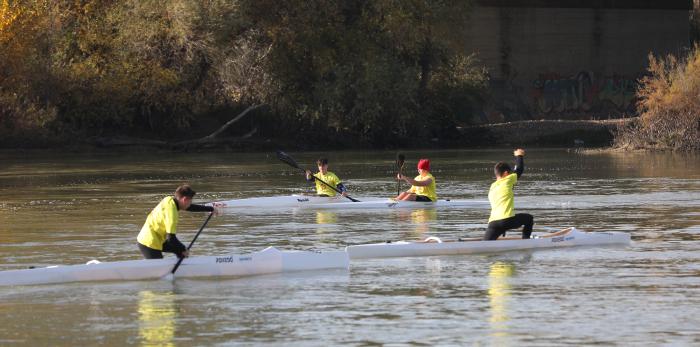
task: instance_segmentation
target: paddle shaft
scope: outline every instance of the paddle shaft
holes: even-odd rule
[[[198,237],[205,227],[213,215],[213,212],[210,212],[207,218],[202,225],[188,246],[187,249],[189,251]],[[177,262],[171,271],[171,274],[174,274],[181,264],[184,259],[184,257],[180,257]]]
[[[404,166],[405,158],[403,154],[399,154],[397,157],[397,162],[398,174],[402,174],[403,166]],[[397,180],[397,198],[401,193],[401,180]]]
[[[340,190],[333,186],[322,180],[316,176],[312,174],[311,176],[316,180],[323,184],[332,189],[338,193],[342,196],[342,192]],[[354,202],[359,202],[359,200],[357,200],[349,196],[343,196]],[[299,168],[303,171],[305,172],[307,171],[302,168]]]
[[[401,193],[401,180],[397,180],[397,195],[398,197]],[[401,168],[399,168],[398,173],[401,174]]]

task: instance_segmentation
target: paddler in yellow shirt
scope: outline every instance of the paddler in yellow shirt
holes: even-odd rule
[[[319,181],[322,181],[331,186],[335,187],[340,191],[342,196],[348,196],[347,189],[343,184],[339,177],[332,172],[328,171],[328,158],[321,158],[317,160],[317,164],[319,172],[313,175],[310,170],[306,170],[306,180],[310,182],[315,181],[317,195],[321,197],[333,197],[336,195],[336,191]]]
[[[138,247],[145,259],[159,259],[163,258],[163,252],[168,252],[176,254],[178,258],[188,257],[189,253],[185,245],[180,242],[176,236],[176,230],[178,225],[179,211],[184,210],[195,212],[215,212],[215,207],[211,206],[198,205],[192,204],[192,199],[196,193],[190,186],[185,184],[178,187],[175,192],[174,196],[170,196],[163,198],[160,202],[149,214],[140,232],[137,237]]]
[[[436,185],[436,181],[434,177],[430,172],[430,161],[427,159],[420,159],[418,163],[417,168],[419,175],[412,179],[409,177],[402,175],[401,173],[397,174],[397,179],[405,181],[412,186],[408,191],[402,192],[398,197],[397,195],[396,200],[431,202],[437,201]]]
[[[494,173],[497,180],[491,184],[488,196],[491,207],[491,212],[484,240],[495,240],[500,236],[505,234],[507,230],[523,227],[522,234],[522,239],[529,239],[531,235],[534,222],[533,215],[522,213],[514,214],[514,197],[513,188],[524,171],[524,159],[525,151],[519,148],[514,151],[514,155],[516,159],[515,167],[513,171],[508,163],[501,162],[497,163],[494,168]]]

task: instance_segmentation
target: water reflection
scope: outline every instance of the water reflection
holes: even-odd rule
[[[316,230],[317,234],[325,234],[332,233],[335,231],[334,227],[337,222],[337,213],[328,211],[316,211],[316,222],[317,226]]]
[[[337,223],[337,215],[335,212],[325,211],[317,211],[316,214],[316,223],[320,225],[327,224],[333,224]]]
[[[433,221],[437,220],[437,209],[417,209],[410,212],[410,218],[412,226],[412,232],[414,236],[421,238],[430,231],[430,226]]]
[[[489,287],[488,291],[491,315],[489,320],[491,329],[490,335],[494,341],[493,345],[499,346],[508,345],[508,332],[510,320],[508,306],[511,293],[511,286],[509,281],[515,272],[515,266],[511,263],[503,262],[499,261],[491,265],[489,273]]]
[[[139,302],[138,306],[139,318],[139,335],[142,346],[174,346],[174,339],[176,328],[175,323],[177,316],[176,308],[174,300],[174,294],[172,291],[162,292],[156,292],[149,290],[139,292]]]
[[[198,288],[188,289],[185,301],[176,286],[143,281],[126,284],[85,284],[1,289],[0,299],[0,337],[6,345],[12,338],[34,345],[49,345],[54,341],[81,341],[83,345],[118,345],[125,341],[147,345],[181,345],[194,340],[196,345],[277,345],[291,341],[306,345],[413,343],[420,341],[434,345],[530,346],[571,344],[668,345],[697,345],[700,283],[700,155],[603,154],[583,155],[540,149],[528,158],[527,178],[519,183],[516,200],[521,209],[533,209],[539,227],[579,226],[592,231],[622,231],[632,233],[634,245],[621,249],[586,248],[537,252],[537,261],[522,260],[522,254],[386,259],[353,262],[351,271],[330,271],[263,276],[247,279],[181,280]],[[6,188],[0,207],[0,269],[14,269],[36,264],[81,264],[97,256],[85,243],[98,243],[111,252],[109,260],[134,259],[133,237],[156,199],[185,181],[195,184],[198,202],[301,193],[305,188],[299,174],[278,161],[272,152],[266,159],[262,153],[172,153],[147,151],[136,155],[55,153],[35,154],[22,151],[10,156],[0,154],[0,187]],[[279,210],[232,212],[212,220],[194,246],[198,254],[244,253],[272,246],[287,249],[339,249],[346,245],[408,238],[415,232],[448,240],[467,236],[482,237],[486,217],[481,209],[378,211],[343,210],[318,214],[310,210]],[[483,199],[492,181],[492,166],[496,160],[507,160],[508,153],[501,150],[414,153],[441,161],[441,180],[453,199]],[[352,177],[358,196],[384,197],[397,192],[387,179],[395,152],[341,152],[344,176]],[[202,215],[184,212],[181,216],[182,239],[189,241],[202,223]],[[547,294],[574,289],[576,281],[585,276],[590,284],[575,296]],[[544,294],[519,300],[522,288],[545,288]],[[297,160],[311,162],[321,154],[303,152]],[[182,328],[196,320],[198,329]],[[94,294],[84,296],[86,286],[93,288]],[[566,312],[575,307],[575,318]]]

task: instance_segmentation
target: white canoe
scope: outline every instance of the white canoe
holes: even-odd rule
[[[221,256],[207,256],[186,258],[173,276],[177,278],[227,276],[236,277],[296,271],[342,268],[348,269],[349,263],[347,252],[343,251],[316,252],[310,251],[281,251],[273,247],[269,247],[261,251],[248,254],[237,254]],[[168,259],[118,261],[101,263],[93,261],[87,264],[4,271],[0,271],[0,286],[21,285],[26,285],[94,281],[136,280],[159,279],[169,274],[178,259]]]
[[[360,202],[352,202],[345,198],[339,196],[335,197],[325,197],[298,195],[291,195],[289,196],[277,196],[220,201],[224,208],[230,208],[234,209],[243,208],[263,209],[266,208],[288,208],[311,209],[333,209],[337,210],[360,209],[410,209],[433,208],[489,208],[489,203],[485,200],[473,200],[465,199],[453,200],[443,199],[433,202],[397,201],[385,198],[371,198],[355,197]]]
[[[630,234],[618,232],[584,232],[574,228],[570,228],[554,233],[537,235],[532,239],[510,238],[504,238],[494,241],[484,241],[480,239],[471,239],[460,241],[443,242],[437,238],[432,237],[420,242],[409,242],[403,241],[356,245],[346,247],[350,259],[358,259],[396,257],[427,256],[463,254],[489,253],[518,250],[524,250],[581,246],[595,246],[619,244],[626,245],[630,243]]]

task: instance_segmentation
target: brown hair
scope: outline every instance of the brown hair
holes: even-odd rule
[[[328,159],[326,158],[321,158],[317,160],[317,164],[318,166],[327,165],[328,163]]]
[[[187,197],[191,198],[197,193],[187,184],[183,184],[176,189],[175,194],[175,195],[178,199],[183,197]]]
[[[509,164],[502,162],[498,162],[494,167],[494,174],[495,172],[497,176],[501,176],[506,172],[512,172],[512,170]]]

